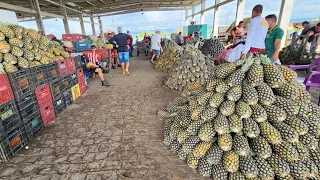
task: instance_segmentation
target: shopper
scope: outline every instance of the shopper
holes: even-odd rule
[[[265,18],[269,25],[269,30],[266,37],[265,42],[266,49],[267,55],[273,62],[273,63],[280,64],[282,63],[280,62],[279,58],[278,58],[281,46],[281,41],[284,35],[284,31],[276,24],[277,20],[277,16],[274,14],[272,14],[265,17]]]
[[[133,45],[132,44],[133,42],[131,41],[134,41],[129,39],[127,40],[127,44],[131,44],[129,51],[130,58],[131,57],[133,57],[132,52],[133,54]],[[132,36],[128,30],[127,33],[131,38],[132,39]]]
[[[233,44],[236,44],[242,41],[243,41],[244,36],[243,21],[240,21],[238,25],[239,26],[234,27],[231,32],[231,34],[233,38]]]
[[[306,35],[310,38],[308,38],[308,43],[311,43],[315,40],[313,39],[317,39],[315,41],[315,45],[314,43],[313,48],[317,48],[317,47],[319,43],[320,37],[319,39],[320,33],[320,21],[317,25],[310,28],[303,34],[300,35]],[[303,41],[303,45],[305,41],[305,40],[304,38]],[[309,45],[310,47],[310,44]]]
[[[160,55],[160,51],[162,51],[161,43],[160,30],[158,30],[157,29],[156,34],[154,34],[151,38],[151,47],[153,55],[152,56],[151,60],[150,60],[153,65],[154,62],[155,55],[157,58],[158,59]]]
[[[118,34],[112,37],[110,40],[112,43],[117,45],[118,51],[119,60],[121,64],[122,72],[122,74],[130,75],[129,70],[129,49],[132,44],[128,44],[128,39],[130,39],[130,43],[132,43],[132,37],[124,33],[122,33],[122,27],[118,27]]]
[[[180,31],[177,37],[176,36],[176,41],[179,46],[182,46],[183,44],[183,37],[181,32]]]
[[[249,25],[247,36],[244,48],[242,51],[241,59],[244,59],[248,56],[246,55],[252,53],[254,54],[260,52],[264,53],[265,49],[265,40],[268,30],[268,26],[269,28],[268,22],[262,17],[261,16],[263,10],[263,6],[261,5],[257,5],[253,8],[252,13],[252,19]]]

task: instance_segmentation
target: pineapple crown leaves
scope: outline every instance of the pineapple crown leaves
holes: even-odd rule
[[[253,64],[254,63],[254,59],[253,56],[249,56],[246,60],[245,63],[241,68],[241,69],[243,72],[247,72]]]
[[[267,55],[264,55],[262,54],[258,56],[261,61],[262,64],[270,64],[271,62],[270,58],[267,57]]]

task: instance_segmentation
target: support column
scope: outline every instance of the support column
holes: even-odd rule
[[[202,0],[201,5],[201,12],[200,19],[200,23],[202,26],[205,22],[205,12],[202,11],[205,9],[205,0]]]
[[[96,36],[95,27],[94,19],[92,15],[90,17],[92,28],[92,35],[95,36]]]
[[[40,9],[38,0],[31,0],[31,2],[32,8],[36,10],[36,15],[35,15],[37,27],[38,27],[38,31],[41,31],[45,33],[45,29],[42,18]]]
[[[220,12],[218,11],[220,11],[218,6],[215,6],[214,12],[214,16],[213,31],[213,36],[216,36],[218,39],[219,29],[219,16]],[[219,4],[220,2],[220,0],[215,0],[215,5]]]
[[[278,24],[280,28],[284,31],[284,35],[281,43],[281,47],[285,46],[286,38],[287,38],[288,24],[290,23],[290,19],[292,12],[294,0],[282,0],[281,6],[280,13],[278,20]]]
[[[68,22],[67,12],[65,7],[65,3],[64,5],[63,0],[60,0],[60,4],[63,6],[60,7],[61,15],[64,17],[63,22],[65,30],[66,35],[67,34],[70,34],[70,30]]]
[[[192,9],[192,21],[195,21],[195,14],[194,16],[195,12],[195,6],[193,4]]]
[[[81,28],[82,35],[86,35],[85,30],[85,28],[83,18],[83,14],[81,13],[79,13],[80,26]]]
[[[99,25],[100,29],[100,35],[103,40],[104,38],[103,28],[102,23],[101,18],[102,17],[98,16]]]
[[[236,19],[235,26],[237,26],[240,21],[243,21],[243,17],[245,4],[245,0],[237,0],[237,4]]]
[[[188,20],[188,9],[186,9],[185,12],[185,26],[188,26],[189,25]]]

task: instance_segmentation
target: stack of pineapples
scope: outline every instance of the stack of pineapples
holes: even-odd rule
[[[179,45],[173,40],[169,39],[162,39],[161,41],[161,45],[163,49],[165,49],[169,47],[175,46]]]
[[[297,74],[285,66],[270,64],[265,56],[251,57],[243,61],[239,61],[235,63],[228,63],[217,66],[214,76],[203,88],[200,83],[189,84],[186,90],[163,110],[159,111],[158,116],[165,120],[164,137],[164,143],[176,154],[182,159],[186,160],[187,164],[204,176],[210,176],[217,180],[232,179],[230,180],[253,179],[320,179],[319,173],[320,163],[320,150],[318,144],[320,132],[320,112],[318,106],[310,102],[311,98],[304,85],[296,81]]]
[[[223,44],[221,43],[219,39],[209,38],[211,39],[206,39],[203,44],[199,49],[201,50],[204,55],[209,56],[213,58],[215,58],[221,53],[225,50],[225,48]]]
[[[0,25],[0,70],[3,65],[6,72],[13,72],[19,69],[24,68],[38,66],[42,64],[47,64],[56,60],[62,60],[70,56],[62,47],[58,42],[52,41],[47,37],[39,34],[36,30],[32,29],[27,29],[21,26],[17,25],[10,24],[8,25]]]

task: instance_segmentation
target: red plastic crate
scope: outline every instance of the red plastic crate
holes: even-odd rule
[[[52,97],[50,88],[49,84],[45,84],[41,86],[39,86],[39,87],[35,89],[35,94],[37,99],[38,105],[40,108],[48,104],[48,103],[52,103]]]
[[[75,61],[74,57],[70,57],[66,59],[65,59],[68,71],[68,73],[71,73],[76,71],[75,62]]]
[[[79,83],[83,82],[84,84],[85,80],[84,73],[82,68],[78,69],[77,70],[78,83]]]
[[[81,95],[86,92],[86,86],[84,82],[80,82],[82,83],[79,83],[80,91]]]
[[[67,63],[66,60],[59,60],[61,61],[56,61],[60,76],[61,77],[65,76],[69,74],[68,69]]]
[[[81,41],[83,36],[80,34],[63,34],[62,37],[63,41],[77,42]]]
[[[11,87],[10,82],[6,73],[0,73],[0,83],[1,81],[0,86],[0,105],[5,103],[14,99],[14,97],[13,92]]]
[[[46,126],[56,118],[53,104],[52,102],[48,104],[43,106],[44,107],[40,107],[40,112],[41,116],[44,126]]]

